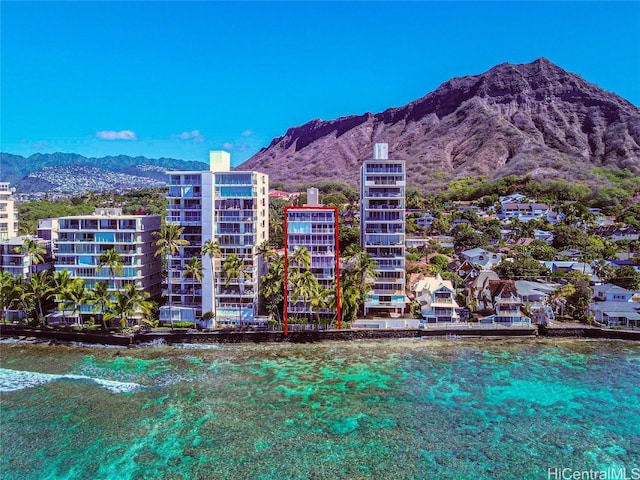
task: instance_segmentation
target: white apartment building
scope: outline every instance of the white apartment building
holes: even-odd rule
[[[107,282],[111,290],[121,289],[125,284],[132,283],[145,290],[153,297],[160,296],[162,283],[161,258],[154,255],[156,250],[154,233],[160,230],[161,216],[123,215],[120,208],[99,208],[91,215],[60,217],[57,221],[55,257],[55,271],[68,270],[73,278],[84,278],[86,288],[91,289],[98,282]],[[123,259],[122,275],[116,272],[113,277],[107,267],[99,269],[101,255],[113,248]],[[89,309],[81,312],[90,313]]]
[[[13,194],[14,190],[8,182],[0,182],[0,240],[5,240],[15,237],[18,233],[18,215],[16,207],[15,209]]]
[[[260,259],[257,250],[258,245],[268,239],[268,176],[257,172],[231,171],[230,154],[222,151],[212,151],[210,155],[210,167],[208,171],[179,171],[167,172],[169,177],[168,212],[167,221],[184,227],[182,238],[189,242],[188,246],[181,247],[178,254],[169,259],[169,280],[172,284],[172,295],[171,304],[194,309],[197,316],[215,308],[218,325],[235,325],[253,323],[258,312],[258,296]],[[241,278],[231,278],[228,283],[221,270],[226,258],[235,253],[243,261],[244,271]],[[221,258],[215,260],[215,292],[210,258],[201,256],[202,245],[210,239],[219,244],[221,249]],[[191,257],[201,258],[203,267],[201,286],[196,280],[184,276],[184,267]]]
[[[335,291],[339,280],[338,208],[319,205],[317,189],[313,188],[308,190],[307,196],[308,202],[305,206],[287,206],[284,213],[285,247],[285,272],[296,266],[291,263],[290,258],[297,248],[304,248],[309,252],[311,259],[310,271],[318,281],[323,290]],[[293,290],[285,274],[285,293],[286,297],[285,320],[286,326],[290,317],[301,316],[306,317],[309,323],[314,322],[318,314],[322,317],[334,317],[340,327],[340,312],[329,308],[323,308],[318,312],[311,308],[310,302],[294,297]]]
[[[403,314],[405,307],[405,194],[406,181],[405,160],[388,159],[388,145],[384,143],[374,144],[374,159],[365,160],[361,167],[361,185],[360,192],[361,214],[361,226],[360,243],[364,251],[372,256],[377,263],[377,274],[374,287],[366,299],[364,305],[365,315],[389,315],[396,317]]]

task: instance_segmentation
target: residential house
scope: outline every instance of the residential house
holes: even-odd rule
[[[468,303],[473,311],[480,310],[489,310],[491,303],[491,295],[489,289],[489,282],[500,280],[496,272],[489,270],[485,270],[483,271],[479,271],[477,275],[473,277],[469,277],[465,281],[465,293],[468,299]]]
[[[594,293],[593,299],[597,301],[618,302],[631,302],[634,292],[613,284],[609,283],[602,285],[597,285],[593,287]]]
[[[640,327],[640,303],[620,301],[606,301],[602,302],[593,302],[590,307],[596,323],[601,325],[610,326],[624,326],[628,328],[636,327]]]
[[[469,262],[474,265],[478,266],[482,270],[489,270],[502,262],[502,254],[491,252],[479,247],[473,249],[467,250],[460,253],[461,259]]]
[[[489,280],[488,288],[491,301],[495,314],[481,319],[481,323],[492,323],[506,326],[530,324],[532,320],[524,314],[521,309],[524,303],[517,291],[514,280]]]
[[[422,315],[426,323],[445,323],[458,322],[460,318],[457,310],[460,308],[455,299],[455,290],[450,280],[443,280],[439,274],[434,277],[426,277],[418,281],[415,285],[415,296],[421,307]]]

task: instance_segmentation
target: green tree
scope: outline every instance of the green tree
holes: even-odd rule
[[[244,289],[244,280],[250,275],[245,270],[243,261],[239,258],[237,254],[233,253],[226,258],[222,266],[222,273],[225,280],[225,286],[229,287],[232,281],[236,281],[238,285],[238,290],[239,294],[238,301],[238,318],[240,325],[242,322],[242,296]]]
[[[73,278],[65,284],[62,290],[57,292],[61,301],[58,305],[58,309],[63,312],[63,318],[66,322],[65,312],[71,310],[72,317],[75,317],[80,311],[81,305],[88,299],[85,290],[85,281],[80,278]]]
[[[284,263],[281,257],[277,256],[269,262],[268,273],[262,277],[260,294],[265,298],[265,306],[270,315],[280,324],[283,318],[284,298]]]
[[[39,325],[42,323],[45,316],[44,314],[43,303],[51,298],[54,293],[54,289],[52,287],[51,277],[46,270],[32,275],[21,284],[21,296],[26,304],[32,304],[38,307],[34,313],[33,311],[36,324]]]
[[[614,284],[626,289],[631,290],[636,290],[640,289],[640,274],[635,270],[633,266],[626,265],[619,268],[614,271],[612,276],[609,281]]]
[[[162,256],[164,265],[167,270],[167,278],[168,304],[171,311],[172,304],[172,280],[170,277],[170,271],[169,258],[179,252],[181,247],[189,245],[189,242],[181,237],[185,229],[177,224],[164,222],[160,231],[154,232],[154,236],[158,238],[154,243],[156,250],[154,256]],[[171,327],[173,331],[173,315],[170,313]]]
[[[203,267],[202,262],[200,258],[193,256],[185,265],[185,271],[183,275],[185,278],[189,278],[200,284],[202,283],[202,271]],[[191,287],[193,299],[192,303],[195,308],[196,303],[195,298],[195,284],[192,283]]]
[[[472,230],[462,230],[455,234],[454,239],[454,246],[455,250],[460,251],[464,251],[480,247],[484,248],[488,246],[488,239],[486,235]]]
[[[94,305],[93,311],[99,314],[104,331],[108,329],[105,320],[105,315],[112,304],[112,294],[109,290],[109,284],[106,282],[97,282],[94,286],[94,288],[88,291],[87,305]]]
[[[44,255],[46,254],[47,250],[37,238],[25,237],[23,244],[14,248],[14,251],[29,258],[29,274],[35,273],[35,266],[36,266],[44,261]]]
[[[127,319],[139,313],[148,314],[152,311],[153,307],[152,303],[148,301],[149,294],[132,283],[130,284],[125,284],[123,289],[115,292],[115,300],[112,305],[112,310],[105,314],[105,320],[118,319],[122,329],[127,326]]]
[[[217,242],[212,239],[208,239],[204,244],[200,253],[209,257],[211,263],[212,281],[212,286],[214,294],[213,303],[213,316],[214,322],[217,322],[217,297],[218,293],[217,288],[217,271],[215,259],[221,258],[222,254],[220,246]]]
[[[116,284],[115,278],[116,274],[122,277],[124,262],[123,257],[113,248],[107,250],[99,256],[96,271],[97,275],[104,267],[108,269],[110,278],[114,289],[117,290],[120,288]]]
[[[538,261],[526,255],[519,254],[514,257],[512,261],[505,259],[498,265],[494,267],[494,271],[498,274],[501,279],[518,280],[534,280],[549,276],[551,271]]]
[[[7,310],[13,307],[19,299],[20,293],[18,279],[5,270],[0,272],[0,301],[1,319],[5,320],[7,316]]]

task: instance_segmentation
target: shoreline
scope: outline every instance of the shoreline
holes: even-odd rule
[[[160,341],[170,344],[265,343],[312,343],[330,341],[348,341],[378,339],[441,337],[454,339],[463,338],[535,338],[540,337],[561,338],[592,338],[640,341],[640,331],[624,330],[613,330],[590,327],[585,325],[573,325],[565,327],[552,327],[535,326],[523,328],[474,328],[467,325],[456,327],[417,329],[362,329],[307,331],[292,331],[285,337],[282,332],[194,332],[180,331],[140,332],[125,334],[94,332],[82,332],[35,328],[18,325],[5,324],[0,326],[0,339],[13,338],[26,340],[35,338],[56,341],[134,347],[142,346]]]

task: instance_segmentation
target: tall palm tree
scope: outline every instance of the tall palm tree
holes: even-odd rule
[[[221,249],[218,243],[212,239],[208,239],[204,244],[201,251],[202,255],[206,255],[210,257],[212,276],[213,300],[213,312],[214,322],[218,321],[217,320],[217,278],[216,263],[214,259],[220,258],[222,254]]]
[[[185,265],[185,271],[183,275],[186,278],[190,278],[200,284],[202,283],[202,271],[203,267],[202,262],[200,258],[193,256]],[[192,302],[195,309],[195,284],[191,284],[193,300]]]
[[[122,328],[126,327],[127,318],[138,313],[143,313],[147,314],[151,312],[152,308],[152,304],[148,301],[149,293],[137,287],[134,283],[129,284],[125,284],[123,290],[116,291],[115,299],[113,306],[113,310],[105,314],[105,318],[109,320],[114,318],[118,318]]]
[[[38,239],[30,237],[26,237],[23,242],[23,245],[15,247],[13,251],[29,257],[29,274],[35,273],[35,266],[44,261],[44,256],[47,251],[42,245],[42,244]]]
[[[99,273],[103,268],[107,268],[115,290],[118,290],[115,279],[116,274],[122,276],[123,272],[124,259],[123,259],[122,255],[113,248],[105,251],[98,259],[98,264],[96,268],[96,273]]]
[[[21,297],[23,297],[23,301],[30,300],[38,308],[35,312],[36,324],[40,324],[44,318],[43,302],[49,299],[54,293],[51,282],[51,277],[47,271],[43,271],[38,273],[30,275],[29,279],[23,282],[21,286]]]
[[[242,302],[243,284],[248,275],[244,270],[244,264],[237,254],[233,253],[226,258],[222,266],[222,272],[225,279],[225,286],[229,286],[233,279],[238,282],[239,295],[238,310],[238,316],[240,324],[242,323]]]
[[[173,317],[171,313],[172,299],[172,285],[170,275],[170,270],[169,257],[174,255],[180,251],[180,247],[189,245],[189,242],[181,237],[184,229],[177,224],[164,222],[160,230],[153,233],[158,239],[153,243],[157,248],[154,256],[162,255],[167,271],[168,304],[170,311],[170,317],[171,327],[173,330]]]
[[[105,320],[105,314],[112,304],[112,294],[109,290],[109,284],[106,282],[97,282],[94,286],[94,288],[88,291],[88,298],[87,303],[90,305],[94,305],[93,311],[100,314],[101,321],[104,330],[107,330],[107,326]]]

